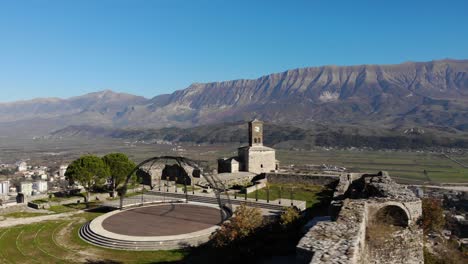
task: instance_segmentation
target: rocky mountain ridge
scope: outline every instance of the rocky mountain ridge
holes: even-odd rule
[[[159,128],[175,126],[185,128],[203,125],[246,120],[256,117],[272,123],[285,124],[307,128],[318,122],[332,126],[345,125],[373,126],[390,130],[403,130],[414,127],[423,127],[456,134],[468,132],[468,60],[441,60],[428,62],[411,62],[395,65],[330,66],[302,68],[264,76],[251,80],[238,80],[200,84],[193,84],[187,88],[170,94],[156,96],[151,99],[109,91],[105,91],[67,99],[42,99],[0,104],[0,126],[14,128],[19,127],[26,129],[31,125],[36,127],[36,132],[47,133],[72,125],[82,125],[103,126],[117,128]]]

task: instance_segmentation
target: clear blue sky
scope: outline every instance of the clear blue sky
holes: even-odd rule
[[[206,82],[245,78],[256,78],[262,75],[306,66],[370,64],[389,64],[410,61],[425,61],[445,58],[468,59],[468,1],[368,0],[316,1],[234,0],[230,1],[162,0],[143,1],[133,0],[82,0],[76,1],[0,0],[0,102],[39,97],[67,97],[107,89],[150,97],[184,88],[194,82]]]

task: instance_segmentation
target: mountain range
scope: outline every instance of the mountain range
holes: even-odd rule
[[[273,74],[250,80],[245,79],[210,83],[195,83],[185,89],[147,99],[143,97],[114,92],[107,90],[67,99],[49,98],[0,104],[0,133],[40,135],[62,130],[84,126],[99,127],[107,129],[157,129],[171,127],[177,127],[183,129],[249,120],[255,118],[262,119],[268,123],[299,128],[307,130],[316,129],[318,125],[333,128],[354,127],[361,133],[396,133],[403,134],[410,129],[416,128],[427,133],[436,133],[458,137],[465,137],[468,132],[468,60],[455,60],[448,59],[428,62],[410,62],[394,65],[323,66],[295,69]]]

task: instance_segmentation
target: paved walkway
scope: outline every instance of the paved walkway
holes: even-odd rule
[[[5,220],[1,221],[0,222],[0,228],[11,227],[20,225],[24,225],[36,223],[44,221],[56,220],[61,219],[68,218],[76,214],[78,214],[84,212],[80,210],[78,211],[70,212],[66,213],[54,214],[39,216],[35,217],[15,218],[6,218]]]

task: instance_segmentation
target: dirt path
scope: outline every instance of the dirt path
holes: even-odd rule
[[[452,161],[456,163],[464,168],[468,168],[468,165],[465,164],[451,157],[444,153],[443,156]]]
[[[84,212],[84,211],[79,210],[77,211],[64,213],[47,215],[33,217],[21,218],[6,218],[5,220],[1,221],[0,222],[0,228],[11,227],[19,225],[24,225],[36,223],[44,221],[55,220],[59,219],[68,218],[76,214],[78,214]]]

